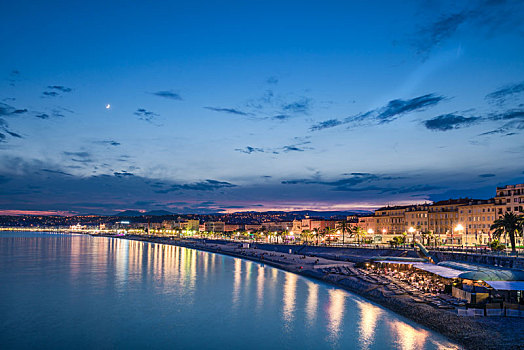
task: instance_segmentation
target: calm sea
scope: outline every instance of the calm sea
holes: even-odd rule
[[[448,349],[457,347],[441,336],[348,292],[261,264],[220,255],[172,246],[116,239],[74,235],[27,233],[0,233],[0,349],[57,349],[152,348],[189,349]]]

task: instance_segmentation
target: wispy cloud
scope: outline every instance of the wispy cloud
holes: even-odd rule
[[[499,134],[503,134],[507,136],[515,135],[515,132],[519,131],[524,130],[524,109],[511,109],[502,113],[494,114],[489,115],[485,120],[497,121],[501,121],[505,124],[495,129],[481,134],[481,136],[485,136]]]
[[[61,85],[50,85],[46,88],[50,91],[45,91],[41,94],[45,97],[55,97],[59,96],[64,93],[69,93],[73,90],[72,89]]]
[[[41,169],[41,171],[53,174],[55,174],[67,176],[72,176],[74,175],[61,171],[57,170],[45,169]]]
[[[402,177],[396,177],[394,176],[355,172],[348,174],[343,178],[331,181],[321,180],[318,176],[312,179],[304,179],[288,180],[282,181],[282,184],[293,185],[319,185],[329,187],[332,191],[343,192],[373,192],[395,194],[422,193],[426,193],[443,188],[440,186],[424,184],[411,185],[394,185],[394,181],[399,180],[406,180]]]
[[[164,91],[159,91],[152,93],[153,95],[164,98],[174,100],[182,100],[182,97],[178,93],[168,90]]]
[[[478,175],[479,177],[484,178],[489,178],[497,176],[495,174],[487,173],[486,174],[482,174]]]
[[[73,89],[60,85],[51,85],[47,87],[48,89],[55,90],[65,93],[71,92],[72,90]]]
[[[187,184],[178,184],[170,186],[170,188],[162,190],[154,191],[160,193],[167,193],[175,191],[212,191],[225,188],[231,188],[237,186],[228,182],[208,179],[204,181]]]
[[[507,85],[487,95],[486,94],[486,99],[491,100],[493,100],[499,102],[503,102],[508,98],[515,95],[520,94],[524,92],[524,81],[519,83]]]
[[[300,185],[323,185],[332,187],[336,190],[347,190],[357,185],[379,179],[379,176],[373,174],[367,173],[352,173],[347,177],[341,179],[333,181],[323,181],[318,178],[314,179],[303,179],[285,180],[281,182],[283,184]]]
[[[428,108],[436,105],[445,99],[445,97],[434,94],[428,94],[405,100],[401,99],[390,100],[385,106],[372,110],[360,113],[356,115],[350,116],[343,119],[332,119],[320,122],[310,127],[310,131],[317,131],[345,124],[351,124],[355,125],[363,123],[366,125],[373,125],[389,123],[408,113],[422,111]]]
[[[457,3],[457,10],[449,13],[441,13],[436,20],[427,22],[416,32],[412,43],[419,54],[426,58],[433,49],[454,36],[460,30],[465,29],[474,30],[476,35],[495,35],[500,33],[515,32],[519,33],[523,26],[522,17],[524,6],[521,0],[510,0],[506,1],[492,0],[478,0],[480,1]]]
[[[443,114],[445,115],[440,115],[431,119],[424,121],[424,125],[427,129],[435,131],[447,131],[469,126],[477,122],[482,118],[478,117],[465,117],[460,115],[454,114]]]
[[[445,99],[443,96],[432,94],[428,94],[407,100],[396,99],[391,101],[384,107],[378,111],[378,116],[374,113],[370,115],[367,112],[366,115],[354,117],[357,121],[361,118],[366,119],[375,119],[379,124],[388,123],[407,113],[411,112],[424,110],[425,108],[433,106]]]
[[[143,108],[138,108],[134,113],[134,115],[138,116],[140,120],[143,120],[151,123],[154,118],[159,116],[159,114],[147,110]]]
[[[11,117],[23,114],[27,112],[27,109],[17,109],[9,105],[0,102],[0,143],[4,143],[7,142],[7,137],[8,135],[15,138],[22,138],[21,135],[11,130],[7,121],[4,117]]]
[[[287,145],[281,147],[271,148],[263,148],[248,146],[244,148],[239,148],[235,149],[235,151],[247,154],[260,153],[276,154],[294,152],[303,152],[309,150],[314,150],[311,146],[305,146],[312,143],[309,141],[303,141],[295,144]]]
[[[94,161],[91,159],[91,155],[89,152],[83,151],[74,152],[64,151],[63,154],[68,157],[72,161],[79,163],[91,163]]]
[[[21,138],[23,137],[19,134],[8,130],[4,130],[11,136],[17,138]]]
[[[291,116],[282,114],[278,114],[280,115],[276,115],[272,117],[272,119],[277,120],[283,121],[287,120],[291,118]]]
[[[112,140],[103,140],[101,141],[94,141],[94,143],[99,144],[111,146],[120,146],[121,144],[122,143]]]
[[[7,116],[11,116],[23,114],[27,112],[29,111],[26,109],[18,109],[13,107],[9,105],[4,103],[0,103],[0,117]]]
[[[207,106],[209,107],[202,107],[204,108],[212,111],[225,113],[237,115],[246,116],[251,116],[254,114],[250,113],[244,112],[240,110],[233,108],[225,108],[215,107],[211,107]]]
[[[269,77],[266,81],[266,83],[271,84],[277,84],[279,81],[278,77],[274,76]]]
[[[42,94],[46,97],[54,97],[59,96],[59,93],[55,91],[44,91]]]
[[[282,148],[282,152],[286,153],[289,152],[302,152],[306,150],[305,148],[302,148],[295,145],[287,145],[289,146],[285,146]]]
[[[282,105],[282,109],[285,111],[295,113],[308,114],[311,108],[312,100],[311,98],[303,97],[302,98],[296,101]]]
[[[324,121],[323,121],[314,125],[310,127],[310,131],[317,131],[328,128],[332,128],[337,126],[343,124],[343,122],[337,119],[332,119]]]
[[[524,121],[524,110],[522,109],[512,109],[502,113],[493,115],[489,119],[496,120],[520,120]]]
[[[469,13],[465,10],[464,12],[454,13],[442,16],[436,21],[420,29],[416,35],[416,38],[413,44],[417,49],[417,53],[427,55],[432,49],[443,41],[453,36],[459,27],[468,19]]]
[[[134,174],[126,171],[124,170],[123,170],[119,172],[114,172],[113,174],[114,176],[122,178],[123,177],[127,177],[134,176]]]
[[[247,146],[247,147],[240,149],[236,149],[234,150],[243,153],[249,154],[256,153],[261,153],[265,152],[264,149],[255,147]]]
[[[9,85],[13,87],[17,85],[15,84],[20,81],[20,78],[21,74],[19,70],[13,69],[9,74],[7,80],[9,83]]]

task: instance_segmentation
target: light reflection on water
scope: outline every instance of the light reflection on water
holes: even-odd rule
[[[264,295],[265,275],[265,270],[263,265],[258,265],[257,270],[257,310],[261,310],[259,309],[263,306],[264,300]]]
[[[312,349],[442,349],[453,347],[446,339],[345,291],[324,284],[253,262],[174,246],[85,236],[26,234],[9,235],[0,234],[0,316],[0,343],[6,348],[50,347],[55,348],[141,347],[156,348],[171,347],[189,349],[212,348],[293,349],[297,348]]]
[[[316,316],[318,305],[318,301],[319,285],[316,283],[308,281],[307,283],[308,289],[308,295],[306,305],[306,310],[307,320],[309,327],[313,326],[316,320]]]
[[[282,313],[283,315],[284,325],[286,328],[288,331],[294,319],[295,313],[296,286],[298,277],[297,275],[290,273],[285,273],[285,279],[282,304],[283,309]]]
[[[328,318],[329,321],[327,325],[328,337],[331,343],[337,344],[341,331],[341,326],[343,321],[345,310],[345,301],[347,293],[342,290],[338,289],[332,289],[328,291],[329,295]]]
[[[360,312],[359,333],[359,339],[361,343],[362,349],[369,349],[373,342],[375,335],[375,330],[377,327],[377,323],[382,316],[382,310],[378,307],[365,302],[357,301],[356,302],[358,308]]]

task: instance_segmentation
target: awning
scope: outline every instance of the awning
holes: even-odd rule
[[[376,261],[380,263],[396,264],[411,265],[416,268],[428,272],[432,273],[445,278],[457,278],[463,271],[456,270],[451,268],[436,265],[428,263],[415,262],[411,262],[391,260],[386,260],[382,261]]]
[[[416,263],[412,265],[416,268],[435,274],[442,277],[451,279],[452,278],[457,278],[464,271],[461,271],[446,267],[432,264],[424,263]]]
[[[511,290],[524,291],[524,281],[486,281],[486,283],[490,285],[493,288],[497,290]]]
[[[382,261],[376,261],[376,263],[380,263],[395,264],[400,264],[411,265],[415,263],[411,261],[404,261],[384,260]]]

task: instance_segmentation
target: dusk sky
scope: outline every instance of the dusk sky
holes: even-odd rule
[[[1,1],[0,11],[0,213],[15,213],[19,211],[110,214],[122,210],[166,210],[178,213],[281,209],[349,210],[463,197],[488,198],[495,195],[495,186],[524,182],[524,1],[265,1],[112,2],[108,1]]]

